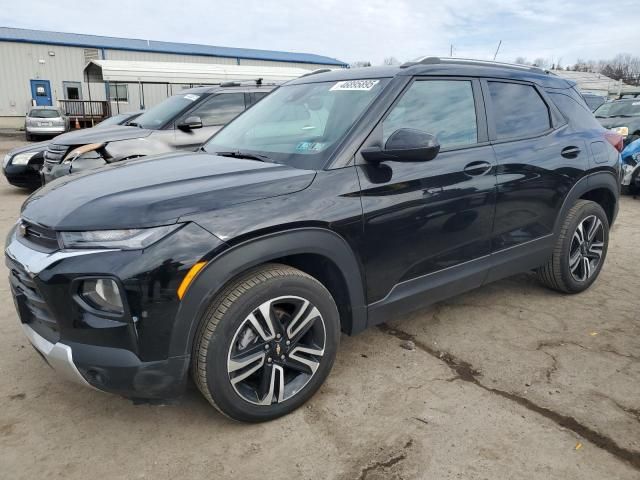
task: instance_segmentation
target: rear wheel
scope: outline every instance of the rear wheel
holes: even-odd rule
[[[31,141],[33,138],[33,136],[27,132],[26,131],[25,136],[27,141]]]
[[[269,264],[250,271],[230,283],[211,304],[201,323],[194,347],[192,371],[197,386],[212,405],[224,414],[236,420],[253,422],[270,420],[289,413],[307,401],[321,385],[332,368],[338,346],[340,329],[338,312],[332,297],[322,284],[302,271],[283,265]]]
[[[544,266],[537,270],[537,274],[542,283],[551,288],[566,293],[577,293],[585,290],[593,283],[599,274],[605,260],[608,246],[609,234],[609,225],[607,217],[601,206],[594,202],[580,199],[569,211],[564,221],[552,255]]]

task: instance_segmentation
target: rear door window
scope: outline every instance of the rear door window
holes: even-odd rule
[[[271,92],[254,92],[252,93],[251,94],[251,105],[255,104],[261,100]]]
[[[489,81],[488,86],[493,109],[493,113],[497,139],[504,139],[536,136],[545,132],[551,128],[550,114],[547,105],[534,87],[529,85],[503,82]]]
[[[245,104],[244,93],[225,93],[215,95],[206,100],[192,111],[187,114],[186,117],[197,116],[201,118],[203,126],[210,126],[225,125],[245,110]]]

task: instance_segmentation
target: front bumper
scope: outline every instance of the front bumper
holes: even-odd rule
[[[28,237],[19,236],[14,229],[8,236],[5,252],[14,302],[22,328],[29,340],[49,364],[65,378],[104,391],[138,399],[166,399],[178,397],[185,388],[190,360],[190,350],[172,351],[172,341],[187,334],[173,327],[180,302],[176,295],[177,287],[190,267],[220,241],[195,224],[188,224],[165,239],[144,250],[46,250],[28,243]],[[118,318],[86,305],[78,296],[78,284],[86,277],[118,278],[126,312]]]
[[[42,182],[39,169],[32,165],[14,165],[10,164],[3,168],[3,172],[9,183],[15,186],[30,188],[36,188],[41,186]]]
[[[68,380],[93,388],[80,373],[73,361],[72,349],[67,345],[60,342],[52,343],[40,335],[28,325],[24,324],[22,326],[24,333],[32,345],[43,357],[47,363],[63,377]]]

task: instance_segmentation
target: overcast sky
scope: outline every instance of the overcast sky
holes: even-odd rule
[[[305,52],[325,55],[349,62],[367,60],[378,65],[388,55],[405,61],[423,55],[449,56],[450,44],[454,45],[454,56],[491,59],[500,39],[502,43],[497,60],[512,61],[518,56],[533,58],[544,57],[564,65],[575,62],[576,58],[592,59],[609,58],[622,52],[640,55],[640,29],[638,22],[626,20],[638,16],[638,0],[595,0],[589,1],[559,0],[427,0],[384,1],[380,0],[273,0],[269,2],[253,0],[200,0],[176,2],[137,0],[53,0],[0,0],[0,26],[16,27],[112,36],[239,47]]]

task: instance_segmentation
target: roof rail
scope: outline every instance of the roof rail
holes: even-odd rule
[[[509,63],[484,60],[472,59],[453,57],[432,57],[424,56],[413,61],[402,64],[399,68],[406,68],[417,65],[448,64],[470,65],[507,68],[519,70],[525,70],[540,73],[549,73],[549,72],[541,68],[534,66]]]
[[[301,78],[316,74],[329,72],[333,70],[329,68],[319,68],[321,69],[316,69],[307,73],[304,74],[297,78]]]
[[[269,85],[276,85],[276,82],[264,83],[262,78],[258,78],[254,80],[232,81],[226,81],[219,84],[220,87],[233,87],[246,86],[255,83],[256,86]]]

